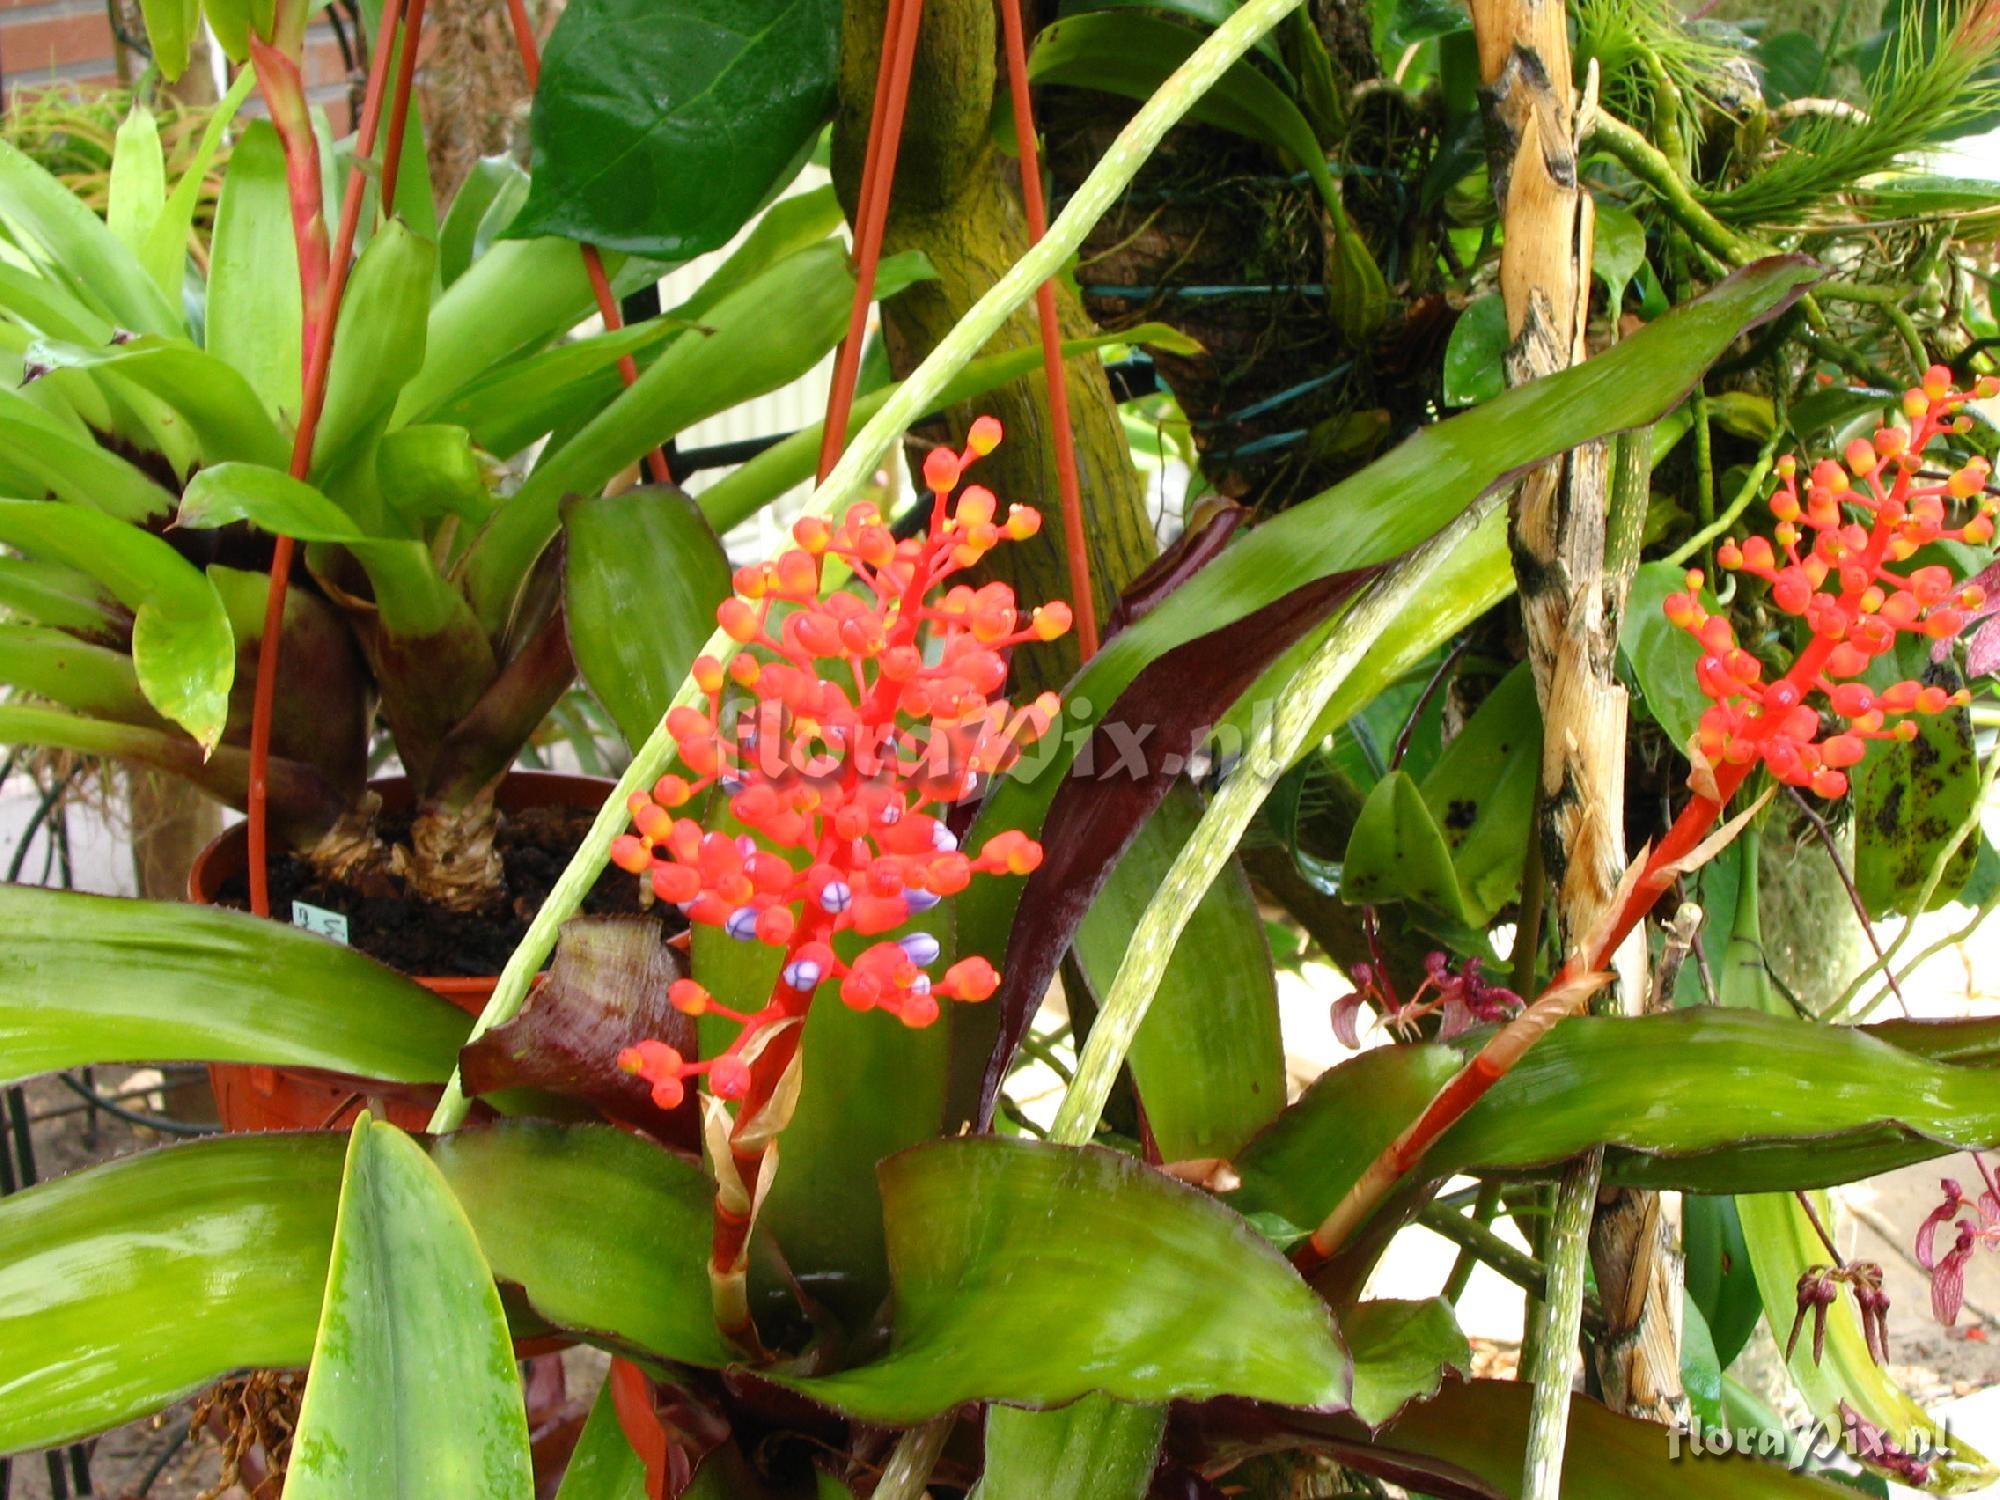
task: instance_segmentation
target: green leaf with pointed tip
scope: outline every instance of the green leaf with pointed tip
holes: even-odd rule
[[[1540,774],[1541,720],[1530,667],[1522,662],[1493,689],[1425,775],[1420,791],[1447,845],[1471,926],[1483,926],[1519,893],[1536,779]]]
[[[122,1062],[241,1062],[322,1069],[397,1082],[440,1082],[448,1076],[471,1024],[463,1012],[358,952],[285,925],[231,911],[0,885],[0,963],[12,977],[0,995],[0,1082],[64,1069]]]
[[[207,296],[206,348],[244,375],[270,414],[297,417],[301,398],[301,309],[284,158],[276,132],[268,121],[253,121],[231,152],[216,213]]]
[[[720,542],[694,502],[678,491],[645,487],[618,495],[580,499],[565,508],[565,607],[572,651],[587,685],[613,717],[630,748],[639,745],[654,728],[714,627],[716,607],[731,593],[731,571]]]
[[[4,311],[22,327],[40,336],[87,345],[107,343],[114,330],[112,323],[56,281],[19,265],[0,261],[0,311]]]
[[[1443,1137],[1426,1158],[1426,1171],[1529,1171],[1547,1168],[1598,1144],[1607,1145],[1606,1181],[1693,1192],[1790,1190],[1829,1185],[2000,1139],[2000,1093],[1993,1069],[1935,1061],[1863,1031],[1738,1010],[1700,1008],[1642,1017],[1577,1017],[1552,1030]],[[1416,1116],[1458,1068],[1477,1035],[1458,1045],[1419,1044],[1368,1051],[1332,1069],[1234,1160],[1245,1186],[1232,1200],[1243,1212],[1270,1211],[1297,1225],[1319,1224],[1379,1149]]]
[[[143,698],[128,652],[82,641],[64,631],[49,626],[0,622],[0,682],[78,712],[134,723],[158,726],[161,722]]]
[[[555,1500],[647,1500],[644,1464],[625,1437],[616,1412],[609,1380],[600,1387],[565,1469]]]
[[[481,157],[462,181],[440,223],[438,235],[440,280],[448,288],[474,263],[485,246],[479,243],[482,226],[497,206],[506,220],[511,220],[528,191],[528,175],[508,154]]]
[[[134,1155],[79,1171],[0,1200],[0,1454],[50,1447],[152,1412],[237,1368],[299,1368],[309,1356],[332,1236],[340,1162],[338,1137],[243,1135]]]
[[[153,227],[166,203],[165,163],[156,118],[141,104],[133,105],[115,134],[107,191],[106,225],[125,248],[144,263],[144,249]]]
[[[142,692],[162,715],[185,728],[204,748],[214,748],[225,726],[235,663],[234,641],[225,609],[212,583],[163,540],[98,512],[40,501],[0,500],[0,540],[30,555],[76,568],[97,580],[133,613],[132,656]]]
[[[920,1145],[883,1163],[881,1174],[895,1296],[895,1321],[889,1351],[870,1362],[819,1377],[767,1373],[775,1382],[867,1420],[911,1424],[971,1399],[1054,1406],[1091,1392],[1146,1402],[1236,1394],[1291,1405],[1344,1405],[1352,1374],[1328,1310],[1270,1245],[1221,1203],[1115,1152],[990,1137],[965,1137]]]
[[[535,1485],[519,1375],[500,1298],[469,1222],[435,1165],[409,1136],[363,1112],[353,1127],[341,1189],[323,1308],[285,1480],[285,1494],[297,1500],[422,1500],[451,1495],[531,1500]]]
[[[314,439],[311,472],[321,478],[335,471],[382,429],[406,385],[422,366],[436,257],[436,246],[392,220],[374,235],[355,265],[339,315],[323,413]]]
[[[1645,263],[1646,239],[1643,227],[1632,212],[1618,204],[1600,198],[1595,203],[1595,230],[1592,255],[1592,273],[1605,284],[1607,295],[1606,304],[1615,320],[1622,308],[1625,291]]]
[[[165,335],[178,331],[183,323],[178,309],[153,282],[138,259],[78,196],[59,180],[7,141],[0,140],[0,227],[42,271],[121,328],[135,333]]]
[[[1374,787],[1356,820],[1344,858],[1340,890],[1341,898],[1349,904],[1378,904],[1412,900],[1470,926],[1471,919],[1445,837],[1415,781],[1402,771],[1391,771]]]
[[[686,258],[722,246],[799,167],[802,155],[832,111],[840,29],[838,0],[679,0],[664,8],[650,0],[571,0],[551,34],[533,112],[534,179],[511,235],[557,235],[665,258]]]
[[[1157,1461],[1166,1423],[1165,1407],[1121,1403],[1102,1396],[1089,1396],[1052,1411],[1031,1411],[1005,1406],[991,1407],[986,1416],[983,1475],[969,1500],[1046,1500],[1053,1496],[1090,1496],[1092,1500],[1145,1500]]]
[[[180,300],[193,226],[209,170],[239,110],[255,87],[255,69],[244,69],[210,112],[194,153],[183,164],[181,173],[147,239],[142,258],[150,274],[174,304]]]
[[[1410,1405],[1435,1397],[1448,1371],[1462,1378],[1471,1374],[1471,1349],[1447,1300],[1437,1297],[1419,1301],[1363,1300],[1344,1310],[1341,1331],[1354,1363],[1353,1414],[1371,1427],[1380,1427]]]

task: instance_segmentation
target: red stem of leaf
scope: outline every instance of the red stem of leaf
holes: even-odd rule
[[[1054,282],[1051,278],[1037,288],[1037,304],[1069,571],[1071,601],[1082,657],[1086,662],[1097,652],[1099,641],[1087,540],[1082,515],[1074,433],[1069,407]],[[1018,0],[1000,0],[999,8],[1003,29],[1021,177],[1021,188],[1030,243],[1038,243],[1047,232],[1047,220],[1029,90],[1024,31]]]
[[[888,0],[855,227],[855,288],[848,327],[837,353],[817,467],[817,479],[824,482],[845,444],[882,244],[900,142],[923,0]]]
[[[307,207],[294,191],[294,230],[299,250],[307,345],[301,407],[290,466],[292,477],[304,479],[310,467],[314,437],[324,405],[334,335],[368,178],[357,166],[346,183],[338,231],[331,252],[319,308],[312,307],[313,222],[324,223],[315,205],[309,219],[298,217]],[[268,584],[263,635],[259,645],[250,737],[247,816],[248,872],[252,911],[259,916],[270,915],[268,881],[268,769],[276,679],[280,664],[283,611],[295,546],[292,538],[281,536],[276,539]],[[394,38],[403,31],[407,51],[414,53],[416,35],[401,26],[401,0],[385,0],[356,139],[356,162],[371,156],[377,137]],[[317,179],[317,147],[308,135],[283,134],[289,175],[295,183],[305,176],[296,152],[313,154],[312,176]],[[265,82],[266,98],[275,118],[281,101]],[[407,106],[406,92],[398,102]]]

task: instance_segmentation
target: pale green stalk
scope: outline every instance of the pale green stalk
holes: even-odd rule
[[[1759,494],[1770,471],[1777,444],[1777,435],[1775,431],[1761,451],[1758,458],[1746,475],[1735,497],[1723,513],[1680,546],[1664,560],[1675,565],[1683,565],[1728,531]]]
[[[902,1433],[873,1492],[873,1500],[914,1500],[923,1495],[932,1472],[955,1422],[955,1416],[949,1413]]]
[[[1547,1271],[1546,1299],[1540,1304],[1540,1324],[1527,1377],[1532,1388],[1522,1500],[1560,1500],[1562,1467],[1570,1403],[1572,1372],[1584,1294],[1588,1234],[1595,1206],[1603,1154],[1600,1146],[1569,1165],[1561,1178],[1544,1261]]]
[[[932,409],[951,377],[972,360],[1011,315],[1069,260],[1169,131],[1252,46],[1298,6],[1300,0],[1248,0],[1205,39],[1122,130],[1044,236],[993,285],[865,425],[806,503],[804,515],[824,515],[870,479],[881,459],[911,423]],[[586,837],[514,951],[471,1034],[472,1040],[517,1014],[535,974],[554,947],[559,925],[575,912],[605,866],[610,842],[627,825],[626,801],[633,792],[650,787],[672,761],[675,748],[663,715],[598,813]],[[456,1069],[430,1122],[431,1131],[448,1131],[462,1124],[469,1106]],[[706,654],[728,656],[734,645],[719,629],[703,648]],[[670,707],[693,703],[698,691],[691,676],[680,685]]]
[[[1120,967],[1090,1031],[1049,1136],[1058,1143],[1080,1146],[1092,1138],[1113,1084],[1160,983],[1179,938],[1201,898],[1224,869],[1275,784],[1301,754],[1323,708],[1388,625],[1411,607],[1453,551],[1470,539],[1499,500],[1489,497],[1472,506],[1438,534],[1391,567],[1353,604],[1285,688],[1269,730],[1268,743],[1252,745],[1241,764],[1222,784],[1136,925]]]

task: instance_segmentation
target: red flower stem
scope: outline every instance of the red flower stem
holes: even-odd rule
[[[1070,594],[1082,660],[1094,657],[1099,644],[1088,548],[1081,507],[1080,490],[1053,278],[1039,285],[1036,295],[1070,584]],[[1019,0],[1000,0],[999,9],[1003,28],[1025,213],[1030,244],[1038,243],[1047,233],[1047,219],[1030,97],[1024,35]]]
[[[380,211],[385,220],[394,214],[396,190],[405,139],[418,42],[421,37],[426,0],[410,0],[403,27],[405,40],[400,50],[393,101],[389,114],[386,140],[380,168]]]
[[[607,332],[615,332],[625,326],[597,247],[589,243],[581,243],[579,247],[600,318]],[[508,11],[519,57],[531,92],[538,87],[540,66],[538,43],[523,0],[508,0]],[[671,471],[664,452],[656,446],[647,452],[645,461],[653,482],[663,485],[672,484]],[[617,363],[623,385],[628,388],[636,382],[639,373],[633,355],[621,355]]]
[[[317,307],[313,306],[314,235],[325,234],[319,205],[303,203],[297,186],[307,179],[318,182],[317,147],[309,135],[281,134],[293,190],[294,231],[300,260],[306,349],[301,405],[290,465],[290,475],[303,481],[310,467],[314,438],[325,401],[333,340],[368,178],[358,164],[372,154],[380,122],[393,41],[401,29],[401,0],[385,0],[356,138],[356,165],[345,186],[341,216]],[[248,878],[252,911],[261,917],[270,915],[268,880],[268,766],[276,681],[280,665],[283,612],[295,546],[292,537],[277,537],[269,577],[262,637],[259,644],[250,733],[247,806]],[[263,88],[275,121],[283,104],[282,94],[267,82]],[[414,51],[415,36],[405,30],[405,50]]]
[[[824,481],[844,448],[883,239],[901,137],[923,0],[889,0],[855,226],[855,287],[848,328],[837,353],[816,472],[818,481]]]

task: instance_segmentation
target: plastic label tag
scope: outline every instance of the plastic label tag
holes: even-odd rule
[[[314,906],[296,899],[292,904],[292,926],[330,938],[344,946],[349,942],[348,919],[346,915]]]

